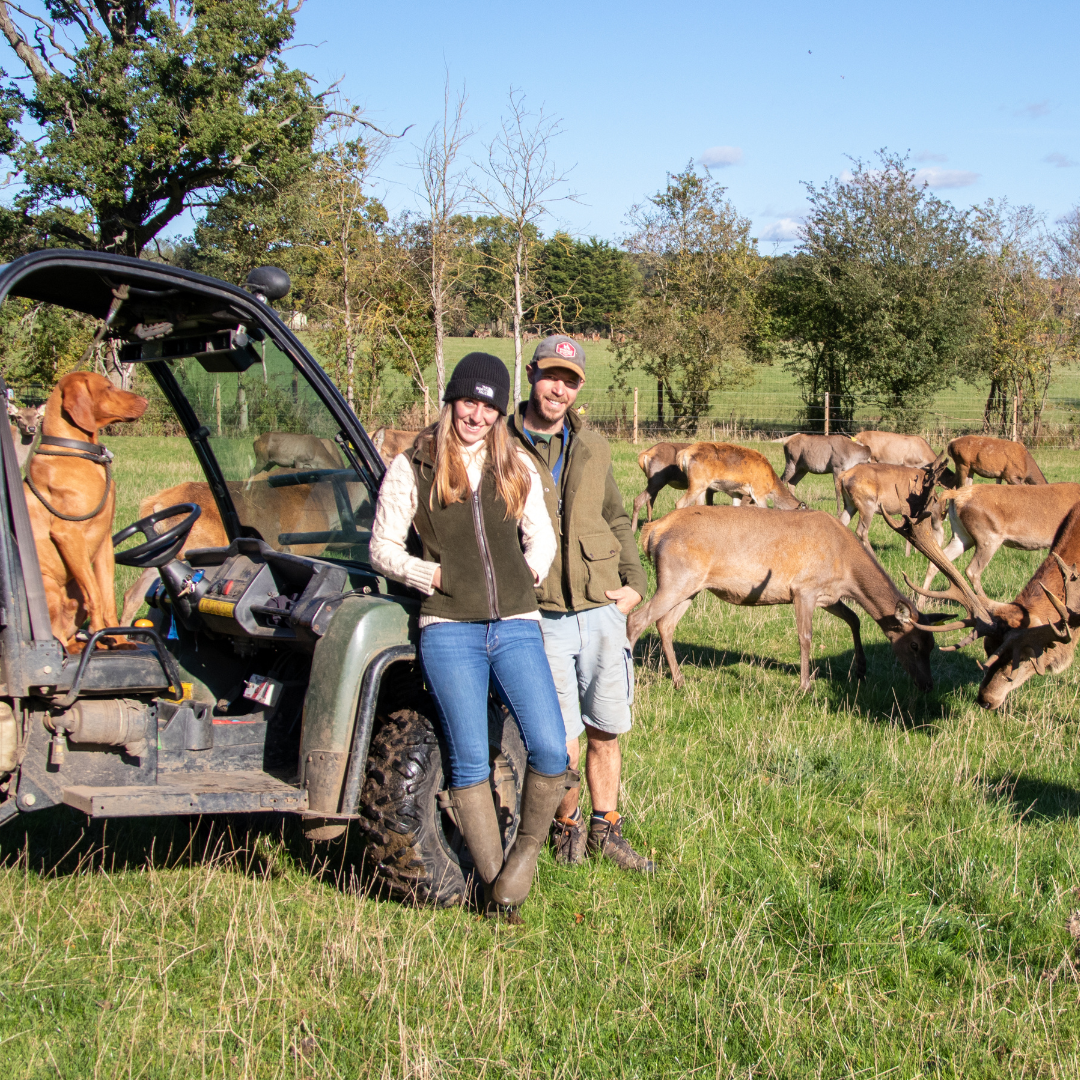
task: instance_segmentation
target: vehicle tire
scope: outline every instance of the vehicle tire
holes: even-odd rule
[[[365,841],[365,864],[390,895],[417,903],[448,907],[468,901],[475,884],[472,880],[473,864],[453,817],[448,798],[448,760],[433,720],[434,709],[429,699],[412,708],[401,709],[377,719],[369,750],[366,776],[361,797],[359,827]],[[503,833],[504,849],[508,849],[516,834],[519,820],[521,788],[527,757],[517,724],[503,707],[489,704],[488,720],[493,792]]]

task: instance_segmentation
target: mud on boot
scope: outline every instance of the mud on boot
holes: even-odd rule
[[[599,819],[595,817],[591,818],[586,847],[589,854],[597,854],[609,860],[622,869],[651,873],[655,872],[655,865],[653,861],[636,852],[628,841],[622,836],[622,825],[626,819],[616,811],[611,811]]]

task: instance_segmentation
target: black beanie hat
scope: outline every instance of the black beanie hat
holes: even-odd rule
[[[507,412],[511,379],[505,364],[496,356],[481,352],[471,352],[459,361],[445,389],[443,401],[450,402],[464,398],[475,398],[491,405],[505,416]]]

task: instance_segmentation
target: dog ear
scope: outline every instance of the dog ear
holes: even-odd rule
[[[87,378],[70,378],[63,391],[62,407],[78,428],[93,434],[98,430],[99,424],[95,413],[93,396],[87,384]]]

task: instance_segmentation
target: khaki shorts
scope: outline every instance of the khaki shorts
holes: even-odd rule
[[[578,738],[586,725],[611,734],[619,734],[630,730],[634,683],[632,657],[626,634],[626,618],[614,604],[564,614],[542,612],[541,626],[545,652],[552,671],[568,741]]]

